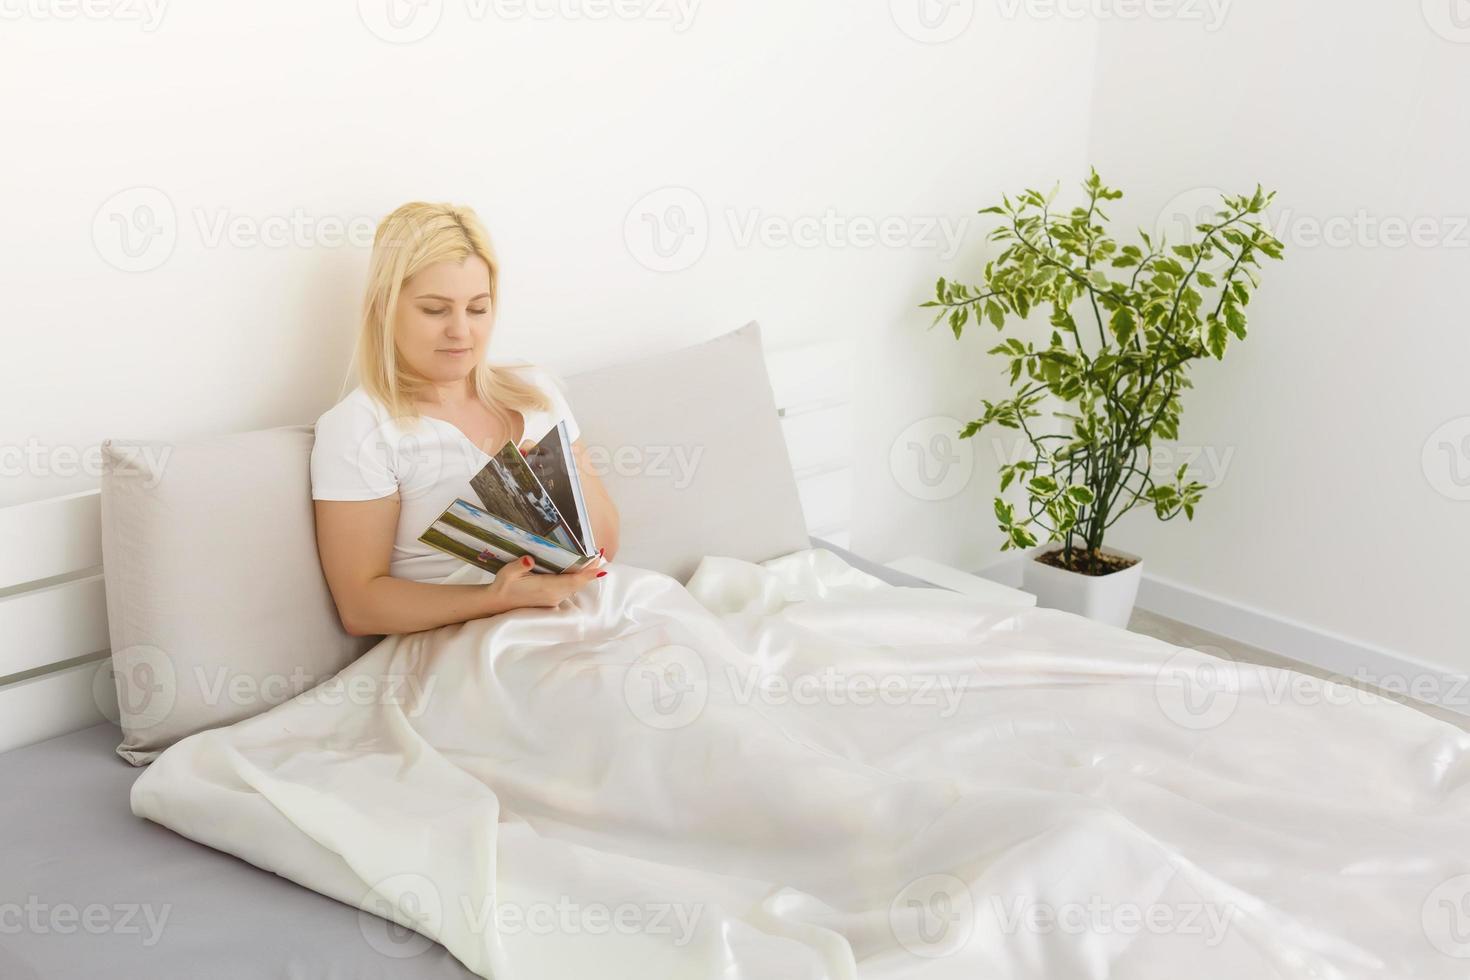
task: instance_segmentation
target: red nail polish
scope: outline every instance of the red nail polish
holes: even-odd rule
[[[599,578],[604,576],[607,574],[606,571],[598,571],[597,575],[595,577]]]

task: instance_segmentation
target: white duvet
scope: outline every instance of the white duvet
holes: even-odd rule
[[[133,812],[375,915],[364,915],[364,938],[388,957],[410,957],[437,939],[477,975],[523,978],[1071,978],[1464,977],[1470,974],[1470,736],[1393,702],[1286,671],[1246,667],[1061,613],[994,606],[947,591],[891,587],[819,549],[758,564],[708,557],[685,588],[668,576],[620,564],[567,604],[386,639],[331,681],[260,716],[178,742],[142,773],[131,793]]]

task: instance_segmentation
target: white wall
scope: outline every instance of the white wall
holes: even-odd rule
[[[385,3],[314,5],[275,0],[239,7],[102,0],[82,11],[62,0],[5,5],[0,124],[9,151],[0,192],[4,385],[0,385],[0,506],[96,485],[85,454],[105,436],[171,438],[311,420],[334,400],[349,351],[371,225],[393,206],[412,197],[470,202],[486,217],[505,261],[505,303],[494,347],[568,371],[701,339],[759,318],[771,346],[855,336],[861,353],[857,548],[879,558],[917,551],[976,568],[996,554],[989,503],[997,460],[988,440],[959,444],[953,431],[1003,388],[983,332],[958,343],[915,308],[938,273],[974,278],[988,251],[975,209],[1024,184],[1076,183],[1091,161],[1129,194],[1117,216],[1150,225],[1203,187],[1277,187],[1290,258],[1269,270],[1248,342],[1198,373],[1181,442],[1215,452],[1218,485],[1192,525],[1129,518],[1116,540],[1146,554],[1153,573],[1437,663],[1470,667],[1463,619],[1470,480],[1470,340],[1463,295],[1470,258],[1469,105],[1470,35],[1435,4],[1243,0],[1176,4],[1175,16],[1121,20],[1108,5],[1038,1],[627,3],[643,16],[594,19],[567,2],[502,0],[425,0],[407,38],[384,27]],[[667,257],[654,250],[648,223],[683,217],[694,231]],[[164,232],[129,258],[116,222],[149,218]],[[1431,246],[1384,244],[1394,226],[1428,218]],[[816,221],[834,228],[819,248],[788,242]],[[891,219],[892,243],[869,244],[865,226]],[[1312,244],[1313,229],[1348,235],[1343,245]]]
[[[107,436],[167,438],[312,420],[334,401],[350,350],[372,223],[400,202],[417,198],[475,205],[490,226],[504,263],[505,301],[492,349],[547,363],[563,372],[696,341],[759,318],[773,347],[828,337],[864,339],[866,447],[875,463],[860,502],[880,551],[914,530],[922,547],[984,525],[988,486],[977,485],[936,509],[906,494],[885,467],[889,445],[908,421],[943,411],[967,418],[974,403],[975,350],[923,331],[920,303],[938,271],[962,247],[973,255],[979,232],[951,247],[932,219],[963,220],[974,208],[1034,173],[1077,173],[1083,163],[1095,30],[1091,26],[1004,21],[988,6],[931,0],[792,3],[780,0],[696,4],[618,0],[643,18],[519,15],[526,3],[430,0],[421,8],[438,26],[412,43],[388,43],[365,25],[381,25],[386,2],[166,5],[152,24],[135,0],[100,0],[81,14],[64,0],[4,5],[1,106],[7,179],[0,183],[0,506],[97,485],[77,458]],[[665,259],[652,249],[647,220],[693,215],[691,248]],[[830,212],[837,223],[832,247],[804,247],[781,240]],[[117,221],[164,229],[135,257],[124,252]],[[893,243],[870,244],[856,223],[896,218]],[[585,10],[563,0],[530,0],[531,10]],[[927,24],[915,17],[921,1],[949,18]],[[752,217],[765,231],[749,242],[741,237]],[[259,237],[285,229],[285,244],[260,244]]]
[[[1465,613],[1470,590],[1470,329],[1465,296],[1470,277],[1470,101],[1470,26],[1453,28],[1452,0],[1400,3],[1236,0],[1218,31],[1167,19],[1103,24],[1090,154],[1105,178],[1131,194],[1115,208],[1122,227],[1145,226],[1199,200],[1198,188],[1250,189],[1259,181],[1280,192],[1273,220],[1288,247],[1285,262],[1266,264],[1264,286],[1251,306],[1251,337],[1196,373],[1197,390],[1187,394],[1180,444],[1212,450],[1223,466],[1205,468],[1218,482],[1192,523],[1161,524],[1139,512],[1117,527],[1117,544],[1144,554],[1153,574],[1449,669],[1470,669]]]
[[[1129,519],[1117,541],[1145,553],[1155,574],[1444,665],[1470,666],[1461,613],[1467,588],[1470,477],[1467,270],[1470,45],[1445,4],[1241,0],[1175,5],[1199,15],[1121,20],[1105,5],[1024,0],[864,3],[626,3],[642,16],[595,19],[568,2],[500,0],[424,0],[417,41],[384,28],[384,4],[145,5],[139,0],[34,0],[5,6],[0,125],[9,151],[0,192],[4,386],[0,384],[0,506],[96,485],[85,453],[107,435],[166,438],[311,420],[333,401],[349,352],[371,224],[410,198],[468,201],[486,217],[504,258],[506,298],[494,347],[569,371],[705,338],[757,317],[773,347],[836,336],[859,339],[860,473],[854,546],[878,558],[919,551],[975,568],[993,557],[994,449],[953,440],[954,429],[1003,389],[983,333],[959,343],[915,309],[939,272],[973,278],[988,252],[974,209],[1024,184],[1076,183],[1090,161],[1130,194],[1118,217],[1149,224],[1200,187],[1277,187],[1290,258],[1269,271],[1248,342],[1198,373],[1181,442],[1215,452],[1219,483],[1192,525]],[[693,231],[670,256],[655,251],[649,223],[683,217]],[[149,218],[164,232],[129,258],[116,222]],[[1385,245],[1396,221],[1430,220],[1432,245]],[[816,223],[833,227],[819,248],[785,241]],[[1348,235],[1344,245],[1312,244],[1313,229]],[[862,237],[888,218],[892,243]]]

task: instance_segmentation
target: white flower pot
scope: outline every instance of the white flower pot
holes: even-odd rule
[[[1120,627],[1126,627],[1135,603],[1143,566],[1141,558],[1125,569],[1102,576],[1092,576],[1070,571],[1036,561],[1038,556],[1057,549],[1059,545],[1052,543],[1033,550],[1023,562],[1023,590],[1036,596],[1039,606],[1067,611],[1101,622]],[[1103,553],[1125,558],[1138,558],[1126,552],[1104,546]]]

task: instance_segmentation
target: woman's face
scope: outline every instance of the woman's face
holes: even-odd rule
[[[471,255],[461,262],[442,262],[426,267],[407,279],[400,290],[395,319],[395,340],[398,354],[415,373],[434,383],[443,384],[465,379],[485,355],[494,318],[490,295],[489,269],[482,257]]]

